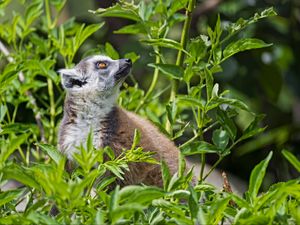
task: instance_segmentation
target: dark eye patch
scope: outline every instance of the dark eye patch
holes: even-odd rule
[[[68,80],[65,85],[67,89],[68,88],[71,88],[75,86],[77,86],[81,87],[86,84],[87,84],[87,81],[83,80],[80,80],[71,78],[69,79]]]

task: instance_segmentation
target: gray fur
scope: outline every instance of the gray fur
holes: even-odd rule
[[[119,91],[120,80],[125,78],[128,73],[131,66],[131,62],[122,60],[112,60],[111,58],[104,56],[98,55],[83,59],[73,69],[63,69],[59,71],[61,75],[62,84],[67,92],[64,108],[64,115],[61,124],[59,134],[59,142],[60,150],[71,160],[73,154],[81,144],[85,144],[88,133],[92,131],[94,136],[93,143],[97,149],[106,145],[103,140],[109,140],[108,138],[113,130],[106,127],[112,127],[108,123],[108,116],[115,111],[113,111]],[[96,63],[100,61],[106,62],[108,66],[107,69],[101,69],[97,68]]]

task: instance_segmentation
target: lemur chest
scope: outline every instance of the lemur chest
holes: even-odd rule
[[[68,122],[69,118],[65,118],[67,122],[63,123],[61,129],[62,131],[61,136],[62,140],[60,144],[62,151],[66,154],[69,159],[71,159],[74,152],[78,151],[78,147],[82,146],[86,148],[86,140],[90,132],[93,138],[93,144],[96,149],[103,147],[103,143],[105,138],[105,123],[107,116],[108,111],[106,111],[102,113],[102,112],[90,114],[86,113],[87,114],[78,114],[73,120],[73,122]]]

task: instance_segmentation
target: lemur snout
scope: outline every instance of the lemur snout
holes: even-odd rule
[[[119,69],[115,75],[115,78],[118,80],[127,76],[129,73],[132,66],[132,62],[131,59],[119,59]]]
[[[128,66],[132,66],[132,62],[131,59],[123,58],[125,59],[121,59],[119,60],[120,62],[120,66],[122,66],[122,64],[127,64]]]

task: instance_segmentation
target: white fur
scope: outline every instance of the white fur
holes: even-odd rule
[[[92,102],[88,102],[82,103],[82,110],[76,118],[74,123],[68,125],[67,130],[66,128],[62,146],[64,146],[64,152],[69,159],[72,159],[74,152],[78,152],[78,147],[81,145],[85,146],[88,134],[91,130],[93,134],[93,144],[96,149],[102,148],[102,141],[103,135],[101,131],[102,126],[101,123],[112,109],[112,108],[115,103],[115,96],[111,96],[110,98],[104,99],[102,103],[103,107],[100,107]]]
[[[114,75],[119,69],[119,60],[112,60],[111,58],[104,56],[98,55],[83,60],[72,69],[65,69],[59,70],[62,80],[62,86],[66,89],[68,97],[73,100],[73,104],[67,107],[72,107],[76,113],[75,121],[72,123],[64,124],[64,119],[67,119],[67,115],[63,120],[59,137],[61,142],[60,145],[62,152],[67,155],[70,160],[74,152],[78,151],[78,147],[81,145],[85,146],[88,134],[91,130],[94,136],[93,141],[95,149],[102,147],[102,139],[103,135],[100,131],[102,127],[101,123],[112,109],[115,104],[120,84],[115,83]],[[67,88],[65,84],[66,79],[71,79],[69,78],[83,80],[88,83],[81,87],[78,86]],[[98,61],[104,61],[102,60],[109,62],[109,67],[105,70],[97,70],[94,64]]]

